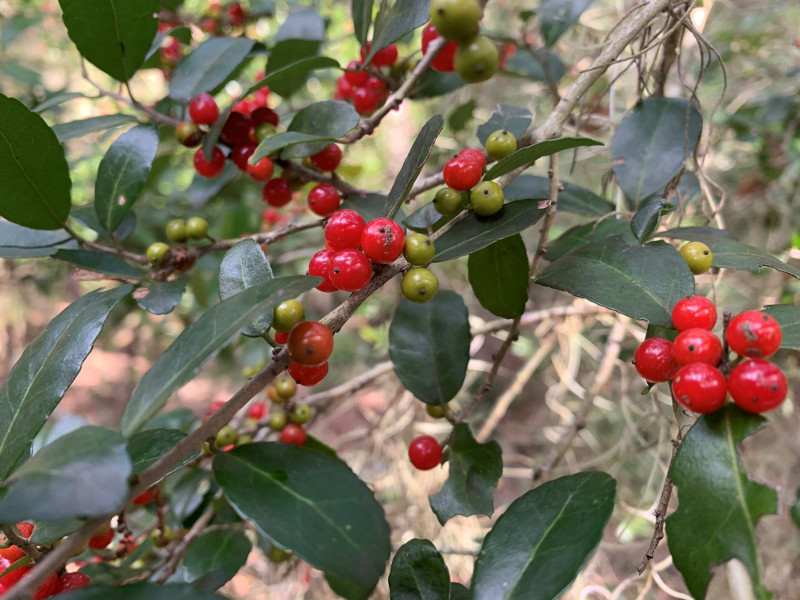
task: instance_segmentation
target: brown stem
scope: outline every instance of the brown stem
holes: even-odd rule
[[[2,530],[9,542],[23,550],[34,562],[39,562],[44,557],[46,553],[41,551],[37,546],[22,536],[16,526],[10,525],[2,529]]]

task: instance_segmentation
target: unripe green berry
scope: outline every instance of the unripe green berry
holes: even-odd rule
[[[165,255],[169,248],[164,242],[156,242],[149,246],[146,252],[146,256],[149,262],[154,266],[161,266]]]
[[[293,299],[282,302],[274,308],[272,325],[275,330],[280,332],[287,333],[298,323],[305,320],[304,308],[298,300]]]
[[[409,263],[415,266],[426,265],[430,263],[435,255],[435,248],[431,239],[426,235],[419,233],[412,233],[405,236],[403,255]]]
[[[464,42],[477,35],[480,21],[482,17],[482,11],[478,0],[432,0],[430,7],[429,14],[432,22],[438,34],[446,39]]]
[[[439,285],[437,277],[432,272],[425,268],[420,267],[416,267],[409,270],[404,276],[401,283],[401,290],[404,297],[409,300],[416,303],[424,303],[432,299],[438,291]]]
[[[426,404],[426,411],[428,415],[432,418],[437,419],[442,419],[445,415],[445,410],[444,406],[440,404],[436,405]]]
[[[167,224],[166,229],[166,234],[167,238],[174,242],[179,243],[185,242],[188,239],[188,235],[186,227],[186,222],[182,219],[174,219]]]
[[[487,152],[492,159],[499,160],[515,152],[517,143],[516,138],[512,133],[506,130],[497,130],[488,137],[485,145]]]
[[[460,192],[449,187],[444,187],[437,191],[432,202],[436,211],[445,216],[451,216],[459,213],[462,209],[462,197]]]
[[[151,532],[151,538],[155,547],[162,548],[169,545],[174,539],[174,531],[169,526],[165,525],[162,530],[158,528]]]
[[[175,135],[177,140],[183,145],[187,147],[195,147],[199,145],[203,138],[203,133],[195,123],[191,121],[182,121],[175,127]]]
[[[484,181],[473,188],[470,194],[470,201],[473,211],[477,214],[483,216],[489,216],[495,214],[503,207],[504,201],[504,194],[502,189],[498,184],[493,181]]]
[[[201,217],[191,217],[186,223],[186,232],[189,238],[196,240],[200,240],[207,237],[209,226],[207,221]]]
[[[278,395],[285,400],[292,398],[297,393],[297,383],[289,375],[278,377],[274,382],[274,386]]]
[[[286,426],[287,422],[287,417],[285,413],[281,412],[272,412],[269,417],[269,427],[274,431],[280,431]]]
[[[291,420],[295,423],[302,424],[306,423],[311,417],[312,413],[311,408],[306,404],[296,404],[290,416]]]
[[[457,74],[466,81],[472,83],[485,81],[492,77],[497,70],[499,62],[499,54],[494,44],[488,39],[482,36],[477,36],[466,44],[459,46],[454,56],[454,67]]]
[[[265,139],[275,134],[275,127],[270,123],[263,122],[259,124],[254,131],[254,136],[257,144],[260,144]]]
[[[215,440],[215,445],[219,448],[223,448],[237,443],[238,439],[238,431],[232,425],[227,425],[219,430]]]
[[[247,444],[253,442],[254,439],[252,435],[246,434],[240,436],[237,445],[242,445]]]
[[[277,404],[281,404],[285,403],[286,399],[279,394],[274,384],[267,387],[267,396],[269,400],[273,403]]]
[[[286,561],[291,558],[291,552],[281,549],[276,546],[272,546],[269,551],[267,556],[270,561],[274,563],[281,563]]]
[[[704,273],[711,268],[713,260],[712,252],[708,246],[700,242],[689,242],[681,247],[679,252],[686,262],[691,272],[696,275]]]

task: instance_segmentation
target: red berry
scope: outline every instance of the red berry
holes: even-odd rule
[[[402,254],[405,241],[405,236],[400,225],[388,218],[378,218],[367,224],[361,235],[361,246],[364,253],[372,260],[377,263],[386,264],[393,262]]]
[[[409,457],[413,465],[420,470],[429,470],[439,465],[442,457],[442,448],[435,438],[426,435],[417,437],[410,443],[408,451]]]
[[[679,369],[679,365],[675,361],[673,353],[673,343],[666,339],[654,337],[644,340],[637,348],[634,355],[634,362],[636,370],[645,380],[653,382],[663,382],[672,379]]]
[[[717,318],[717,312],[713,302],[706,298],[701,296],[691,296],[680,300],[676,303],[672,311],[672,320],[674,328],[680,331],[695,328],[710,330],[715,326]]]
[[[363,64],[358,61],[351,61],[348,65],[343,77],[352,85],[357,87],[364,85],[369,75],[365,70],[359,70]]]
[[[195,152],[193,160],[195,169],[199,175],[208,178],[213,178],[219,176],[223,171],[225,167],[225,155],[219,147],[215,146],[212,153],[212,160],[207,162],[203,154],[203,148],[200,148]]]
[[[253,110],[250,115],[251,124],[255,127],[263,123],[268,123],[276,127],[279,125],[279,116],[277,112],[265,106],[261,106]],[[267,88],[261,88],[258,92],[262,89],[269,91]]]
[[[327,172],[331,172],[336,170],[340,163],[342,158],[342,151],[340,147],[334,143],[319,152],[311,156],[310,159],[312,165],[321,171]]]
[[[777,365],[761,359],[750,359],[736,366],[731,372],[728,379],[728,388],[735,403],[743,409],[755,413],[761,413],[775,409],[784,401],[787,393],[787,381],[785,375]]]
[[[328,273],[328,268],[331,256],[335,253],[328,249],[317,252],[313,255],[309,262],[308,271],[308,275],[319,277],[323,278],[324,281],[315,288],[324,292],[332,292],[338,289],[330,281]]]
[[[249,117],[239,112],[234,111],[230,114],[221,131],[221,139],[231,146],[242,144],[250,143],[250,139],[249,135],[251,123]]]
[[[20,533],[22,537],[26,538],[30,538],[32,534],[34,529],[34,525],[28,522],[23,521],[15,524]]]
[[[327,221],[324,232],[326,244],[331,250],[357,249],[361,243],[361,236],[366,224],[363,218],[356,211],[349,209],[337,210]]]
[[[270,179],[274,172],[274,165],[269,157],[264,157],[255,164],[247,164],[246,170],[249,176],[257,181],[266,181]]]
[[[208,415],[212,414],[221,408],[225,403],[225,401],[217,400],[210,403],[207,409],[206,414]]]
[[[374,91],[379,94],[386,89],[386,83],[380,79],[381,78],[370,76],[363,87],[365,87]]]
[[[681,367],[674,378],[672,386],[673,396],[679,403],[693,412],[706,414],[718,410],[723,404],[727,394],[727,383],[721,372],[712,365],[705,363],[693,363]]]
[[[334,253],[331,257],[328,267],[328,273],[331,283],[340,290],[347,291],[356,291],[362,289],[370,280],[372,273],[372,264],[365,254],[355,249],[345,249]]]
[[[23,566],[15,569],[9,573],[1,577],[0,578],[0,586],[3,586],[8,589],[14,585],[34,567],[30,566]],[[0,564],[0,566],[3,566],[3,570],[7,569],[10,565]]]
[[[443,172],[444,181],[446,185],[456,190],[461,191],[469,190],[479,182],[482,176],[483,167],[477,162],[467,157],[456,156],[448,161],[445,165]]]
[[[307,366],[319,365],[327,361],[333,350],[333,334],[327,326],[317,321],[302,321],[293,327],[289,334],[286,346],[291,361]]]
[[[351,98],[354,92],[355,86],[348,81],[345,77],[341,77],[337,79],[337,90],[335,96],[336,99],[342,100],[346,100]]]
[[[325,362],[320,365],[312,366],[306,366],[291,361],[288,367],[288,374],[300,385],[308,387],[314,386],[322,381],[328,373],[328,363]]]
[[[296,445],[299,446],[304,446],[307,440],[307,435],[305,430],[301,425],[294,423],[289,423],[282,429],[280,438],[283,443]]]
[[[57,573],[54,572],[49,575],[39,587],[34,595],[34,600],[43,600],[50,597],[56,593],[57,591],[59,579]]]
[[[249,142],[235,146],[231,151],[230,157],[238,169],[243,171],[247,171],[248,161],[255,151],[256,146]]]
[[[780,325],[771,315],[758,311],[745,311],[735,316],[731,321],[726,332],[726,339],[731,349],[739,355],[754,358],[765,358],[775,353],[781,345],[782,337],[782,331]]]
[[[237,2],[227,5],[227,10],[229,21],[232,26],[241,26],[243,22],[245,14],[244,10],[241,5]]]
[[[706,329],[693,328],[683,331],[678,335],[673,344],[673,354],[678,365],[685,365],[698,362],[706,363],[716,367],[722,356],[722,345],[718,337]]]
[[[284,345],[288,339],[288,332],[275,332],[274,339],[276,343],[280,345]]]
[[[460,157],[469,159],[474,161],[478,163],[482,170],[486,165],[486,158],[482,152],[476,149],[468,148],[461,151],[458,155]]]
[[[97,549],[101,549],[106,548],[114,537],[114,531],[111,527],[107,527],[106,531],[94,536],[89,540],[88,545],[90,548]]]
[[[430,65],[434,70],[442,72],[454,72],[454,56],[458,48],[456,42],[450,41],[444,47]],[[424,29],[422,33],[422,54],[425,55],[431,42],[435,39],[439,37],[433,24],[429,23]]]
[[[212,125],[217,119],[219,115],[219,111],[218,106],[213,96],[207,93],[201,93],[193,98],[189,104],[189,115],[194,122],[199,125]]]
[[[133,504],[138,505],[144,505],[148,504],[153,501],[158,490],[154,487],[147,490],[143,492],[139,495],[133,500]]]
[[[290,202],[292,198],[292,191],[288,180],[284,178],[274,178],[266,183],[262,191],[263,199],[271,206],[276,207],[280,207],[284,206]]]
[[[55,593],[56,595],[88,586],[92,581],[84,574],[80,572],[73,572],[71,573],[67,573],[61,576],[58,580],[58,584]]]
[[[0,548],[0,559],[4,559],[10,564],[12,564],[18,560],[26,555],[24,551],[16,545],[13,545],[7,548]],[[5,569],[0,568],[0,572]]]
[[[375,111],[379,103],[379,96],[373,89],[365,87],[358,87],[354,92],[352,98],[353,105],[356,111],[360,115],[366,115]]]
[[[339,207],[341,203],[341,197],[337,189],[331,184],[322,183],[317,185],[311,189],[308,195],[307,201],[311,211],[320,216],[326,217],[332,215]]]
[[[254,103],[250,101],[246,100],[241,100],[233,106],[232,112],[240,113],[245,116],[249,116],[255,107]]]
[[[248,412],[248,418],[252,419],[259,420],[264,416],[266,408],[266,402],[260,401],[254,403],[249,407]]]
[[[377,51],[373,57],[372,62],[373,65],[379,67],[387,67],[393,65],[396,61],[398,57],[398,51],[396,45],[393,43],[382,49]]]

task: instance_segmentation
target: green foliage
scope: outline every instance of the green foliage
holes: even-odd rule
[[[403,36],[426,23],[429,19],[429,10],[430,0],[394,0],[390,2],[382,2],[380,10],[375,20],[372,46],[365,62],[369,63],[377,51],[398,40]]]
[[[135,434],[128,440],[127,449],[131,464],[132,472],[136,474],[140,473],[153,464],[177,444],[182,439],[187,435],[183,432],[176,429],[155,428],[142,431]]]
[[[510,106],[501,104],[492,114],[488,121],[479,126],[476,132],[479,140],[484,146],[489,136],[496,131],[501,130],[507,130],[518,138],[526,131],[532,120],[532,116],[530,110],[525,107]]]
[[[177,306],[186,290],[186,282],[183,278],[165,282],[157,282],[141,286],[134,291],[133,296],[139,306],[152,314],[161,315],[170,313]]]
[[[593,0],[544,0],[539,7],[540,23],[541,32],[547,47],[553,46],[564,33],[578,21],[581,15],[591,4]]]
[[[288,128],[288,132],[299,132],[332,139],[338,138],[354,128],[358,124],[359,116],[349,103],[333,100],[312,104],[297,113]],[[309,142],[292,145],[281,153],[283,158],[300,158],[314,154],[322,150],[329,145],[330,141]]]
[[[499,161],[486,172],[484,180],[494,179],[525,165],[531,164],[540,158],[573,148],[591,146],[603,145],[601,142],[587,138],[558,138],[560,139],[542,141],[520,149]]]
[[[6,221],[0,221],[0,258],[28,258],[48,256],[63,248],[75,248],[77,244],[70,235],[61,229],[49,231],[28,228]]]
[[[220,265],[219,280],[219,294],[221,300],[225,300],[249,288],[267,283],[273,279],[273,274],[270,264],[259,244],[251,239],[245,239],[235,245],[225,254]],[[273,311],[265,309],[263,313],[256,316],[254,320],[245,327],[242,333],[249,337],[257,337],[268,331],[272,323]]]
[[[92,133],[104,131],[137,122],[136,117],[126,114],[118,113],[120,114],[106,115],[86,118],[66,123],[54,125],[52,129],[56,136],[59,142],[63,143],[70,140],[81,138]]]
[[[527,252],[521,236],[517,234],[498,241],[487,247],[470,254],[468,261],[468,278],[473,291],[482,306],[497,316],[508,318],[516,318],[523,314],[528,297],[529,277],[529,268]]]
[[[613,204],[589,190],[580,187],[571,183],[562,181],[563,189],[559,190],[558,201],[558,211],[598,217],[603,216],[614,210]],[[525,198],[547,198],[550,183],[549,178],[527,174],[522,174],[511,182],[504,190],[506,200],[517,200]]]
[[[442,557],[430,541],[423,539],[412,539],[399,548],[393,559],[389,576],[390,596],[391,600],[449,600],[451,596],[449,571]]]
[[[69,600],[220,600],[223,596],[200,590],[193,586],[182,584],[170,584],[162,585],[154,583],[144,582],[125,586],[107,585],[95,585],[79,590],[71,592],[65,598]]]
[[[782,336],[781,347],[785,348],[800,349],[800,307],[781,305],[770,305],[765,307],[764,311],[776,319],[780,325],[782,330]]]
[[[88,250],[70,249],[58,249],[52,257],[88,270],[106,274],[115,277],[138,280],[142,278],[143,272],[139,269],[131,265],[120,258],[106,253]]]
[[[192,541],[187,550],[183,563],[184,569],[190,580],[194,581],[210,574],[218,574],[220,578],[215,578],[215,587],[219,587],[233,577],[246,562],[252,547],[250,540],[244,532],[233,529],[217,529],[206,533]]]
[[[187,57],[176,68],[170,80],[169,91],[170,97],[180,104],[188,104],[191,99],[200,93],[212,91],[218,86],[224,83],[250,52],[254,45],[255,41],[245,38],[234,38],[216,37],[209,39],[201,44]]]

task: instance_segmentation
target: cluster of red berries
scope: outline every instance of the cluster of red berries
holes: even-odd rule
[[[224,8],[219,2],[210,2],[203,14],[203,18],[200,24],[201,28],[207,33],[211,35],[217,35],[221,33],[224,28],[229,27],[237,28],[243,25],[246,14],[240,3],[234,2],[227,4]]]
[[[56,595],[85,587],[90,584],[90,579],[82,573],[78,572],[64,573],[59,577],[57,573],[50,574],[34,593],[33,600],[42,600]],[[14,569],[0,577],[0,597],[7,592],[30,572],[34,567],[30,565],[25,565]],[[10,568],[13,564],[26,556],[25,552],[19,547],[15,545],[11,545],[0,549],[0,573],[4,572]],[[33,532],[34,526],[27,522],[20,522],[15,526],[23,538],[30,538]]]
[[[725,329],[725,339],[729,348],[741,357],[728,373],[727,357],[723,355],[723,346],[719,338],[711,332],[717,321],[717,312],[712,302],[700,295],[679,300],[672,312],[673,325],[679,333],[673,342],[663,338],[650,338],[643,341],[635,351],[634,362],[637,370],[647,381],[656,382],[672,381],[672,392],[676,401],[694,412],[708,414],[721,408],[729,392],[735,404],[750,412],[760,413],[772,410],[782,403],[787,394],[787,380],[781,368],[764,359],[775,353],[781,345],[782,333],[779,323],[768,314],[757,311],[746,311],[735,316]]]
[[[388,96],[389,91],[381,68],[388,68],[396,63],[398,56],[398,50],[394,43],[376,52],[371,61],[372,71],[364,68],[365,57],[370,51],[371,44],[367,42],[366,49],[361,49],[361,57],[359,61],[354,60],[349,63],[344,74],[337,79],[337,86],[334,99],[349,101],[359,115],[368,115],[375,111],[383,100]]]
[[[487,160],[483,152],[473,148],[469,148],[462,151],[446,162],[443,171],[443,178],[447,187],[438,190],[433,200],[434,208],[442,215],[450,216],[459,213],[464,207],[462,192],[469,192],[469,205],[476,214],[483,216],[489,216],[495,214],[503,207],[504,201],[503,189],[496,183],[490,180],[481,182]],[[513,134],[505,133],[513,138]],[[514,139],[514,148],[517,141]]]

